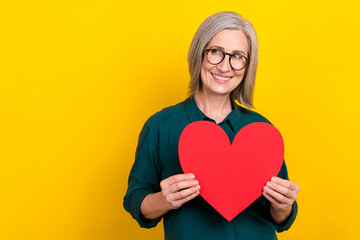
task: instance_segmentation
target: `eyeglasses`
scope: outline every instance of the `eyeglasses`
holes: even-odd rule
[[[229,55],[229,62],[231,67],[235,70],[240,70],[244,68],[249,62],[248,58],[238,53],[234,54],[232,54],[226,53],[219,49],[205,49],[204,52],[206,53],[207,59],[210,64],[215,65],[219,64],[224,60],[226,55]]]

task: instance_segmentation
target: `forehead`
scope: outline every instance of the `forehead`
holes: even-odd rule
[[[208,47],[219,47],[223,48],[226,52],[231,52],[238,51],[246,53],[248,53],[248,44],[246,36],[241,30],[228,29],[224,29],[215,35],[210,41],[207,46]]]

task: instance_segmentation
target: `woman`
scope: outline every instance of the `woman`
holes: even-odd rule
[[[236,104],[234,99],[249,108],[253,108],[252,99],[257,63],[258,50],[256,33],[251,24],[235,12],[220,12],[209,17],[201,24],[192,41],[189,52],[188,59],[191,78],[190,86],[191,96],[183,102],[164,109],[148,119],[140,133],[135,162],[129,176],[129,185],[124,201],[124,206],[139,223],[141,227],[150,228],[155,226],[163,217],[165,233],[165,239],[271,239],[276,239],[275,231],[280,232],[288,229],[295,219],[297,211],[296,197],[299,189],[296,184],[289,181],[285,161],[277,177],[273,177],[264,187],[263,195],[232,220],[228,222],[199,195],[200,187],[196,177],[190,173],[184,174],[181,168],[178,157],[178,143],[182,130],[192,122],[202,120],[212,121],[220,126],[227,134],[231,142],[239,130],[246,125],[253,122],[270,122],[261,115]]]

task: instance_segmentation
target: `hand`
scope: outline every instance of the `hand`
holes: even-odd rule
[[[263,195],[269,200],[271,204],[271,209],[270,207],[271,214],[274,219],[276,223],[280,223],[286,219],[290,214],[292,209],[292,205],[296,200],[299,189],[298,185],[288,180],[282,179],[277,177],[273,177],[266,185],[263,189],[264,190]]]
[[[199,183],[195,178],[194,174],[180,174],[169,177],[160,182],[161,191],[163,199],[169,209],[177,209],[181,207],[185,203],[196,197],[199,193],[200,188]]]

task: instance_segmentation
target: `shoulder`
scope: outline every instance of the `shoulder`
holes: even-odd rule
[[[268,119],[259,113],[253,110],[251,110],[240,105],[236,104],[237,112],[240,114],[242,121],[246,121],[247,123],[258,122],[263,122],[267,123],[272,124]]]
[[[145,126],[150,128],[157,127],[160,125],[164,125],[164,124],[173,122],[184,116],[185,116],[184,103],[185,102],[181,102],[176,104],[162,109],[154,114],[145,122]]]

